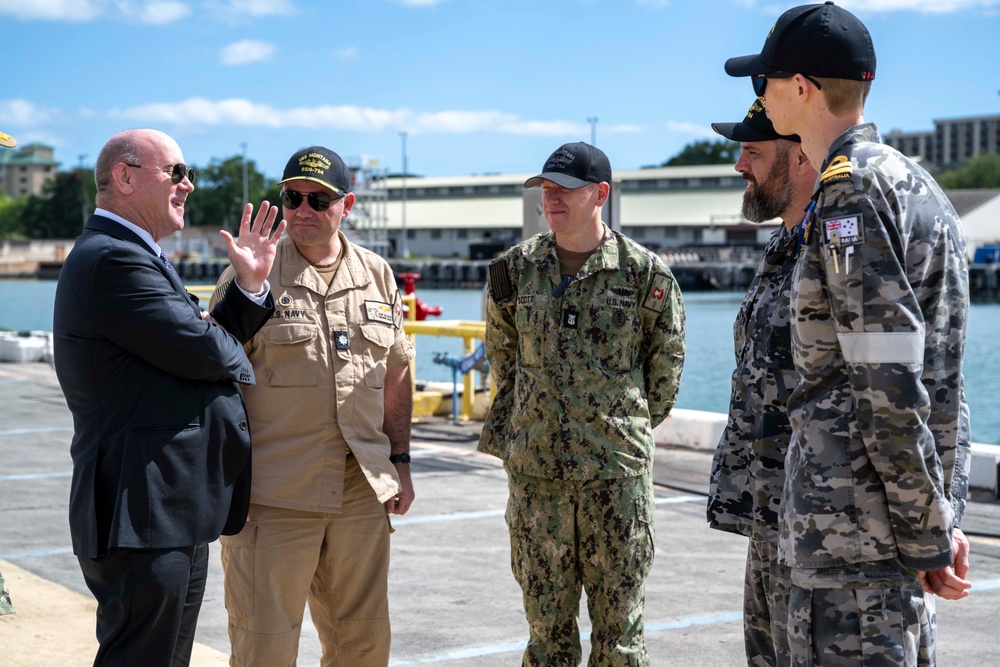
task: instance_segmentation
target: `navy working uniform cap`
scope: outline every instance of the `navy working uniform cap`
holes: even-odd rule
[[[600,149],[582,142],[577,142],[563,145],[549,156],[540,174],[525,181],[524,187],[529,188],[540,185],[543,180],[547,180],[567,189],[577,189],[592,183],[611,182],[612,176],[610,161]]]

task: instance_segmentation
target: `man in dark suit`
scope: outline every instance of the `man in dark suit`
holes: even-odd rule
[[[88,586],[97,600],[97,635],[100,645],[94,665],[188,665],[207,574],[208,542],[243,528],[249,504],[250,434],[239,384],[253,384],[253,370],[242,347],[274,312],[267,278],[285,222],[270,235],[277,209],[264,202],[251,225],[252,205],[245,208],[238,240],[222,231],[237,278],[210,315],[187,293],[157,242],[184,226],[184,203],[194,188],[193,177],[175,140],[156,130],[132,130],[113,136],[101,151],[96,165],[97,207],[63,266],[54,302],[55,369],[75,422],[71,453],[74,463],[69,512],[73,546]]]

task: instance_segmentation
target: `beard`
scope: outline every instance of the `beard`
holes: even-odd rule
[[[744,192],[742,211],[743,217],[752,222],[761,223],[777,218],[786,210],[791,202],[793,194],[793,187],[789,177],[788,150],[779,149],[775,155],[775,159],[769,171],[763,181],[757,181],[749,173],[743,177],[753,184],[753,189]]]

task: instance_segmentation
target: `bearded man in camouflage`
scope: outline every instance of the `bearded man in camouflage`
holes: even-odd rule
[[[601,208],[610,197],[611,166],[603,151],[584,143],[565,144],[549,157],[541,173],[524,184],[543,188],[543,212],[550,229],[510,249],[490,266],[486,337],[487,355],[497,391],[483,430],[479,449],[502,458],[508,474],[510,493],[506,516],[510,533],[512,571],[521,588],[530,634],[523,665],[578,665],[582,657],[577,618],[582,588],[586,591],[592,625],[590,666],[649,666],[643,631],[644,583],[653,559],[652,429],[666,417],[676,398],[684,355],[684,311],[679,289],[668,267],[653,253],[610,229],[600,220]]]
[[[744,638],[748,666],[789,665],[787,630],[787,605],[790,569],[778,561],[778,513],[784,479],[784,460],[791,432],[787,411],[788,398],[795,385],[789,316],[790,285],[798,253],[799,233],[804,212],[810,200],[817,174],[800,148],[799,137],[779,135],[766,116],[762,101],[755,98],[742,123],[714,123],[711,128],[728,139],[740,142],[741,152],[735,168],[747,182],[742,211],[744,218],[758,224],[778,218],[784,223],[772,233],[734,324],[734,338],[737,366],[732,377],[732,390],[727,423],[714,457],[707,513],[710,527],[749,537],[744,592]]]
[[[790,654],[794,665],[932,665],[936,663],[934,592],[950,600],[967,596],[968,542],[958,527],[964,510],[969,456],[969,426],[962,371],[968,314],[968,270],[964,231],[953,207],[928,172],[881,142],[876,127],[863,121],[864,102],[875,74],[875,53],[868,30],[856,17],[831,3],[795,7],[778,18],[760,54],[728,60],[725,70],[732,76],[751,76],[756,94],[765,98],[767,114],[777,132],[799,134],[805,154],[820,171],[815,207],[805,226],[806,240],[793,275],[791,305],[793,359],[799,378],[787,405],[793,432],[785,462],[786,479],[781,501],[780,559],[792,568],[789,613]]]

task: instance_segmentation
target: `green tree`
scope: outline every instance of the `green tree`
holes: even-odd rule
[[[205,225],[217,228],[224,228],[234,233],[238,230],[243,204],[243,175],[242,157],[237,155],[223,160],[214,160],[205,168],[197,169],[196,189],[189,196],[185,207],[188,221],[193,225]],[[273,204],[279,203],[275,182],[258,171],[254,161],[248,159],[247,166],[249,201],[257,208],[262,200],[267,199]]]
[[[658,166],[678,166],[724,164],[734,164],[738,158],[740,149],[738,143],[721,139],[716,141],[704,140],[699,140],[689,143],[677,154]]]
[[[9,239],[25,239],[23,229],[25,220],[24,213],[30,195],[21,195],[13,198],[0,195],[0,238]]]
[[[53,178],[44,183],[41,195],[33,195],[29,197],[24,208],[21,232],[29,238],[74,238],[82,232],[85,215],[92,213],[95,190],[92,171],[84,169],[77,169],[70,172],[57,172]]]
[[[952,189],[1000,188],[1000,154],[994,153],[983,153],[955,167],[941,172],[936,179],[942,187]]]

